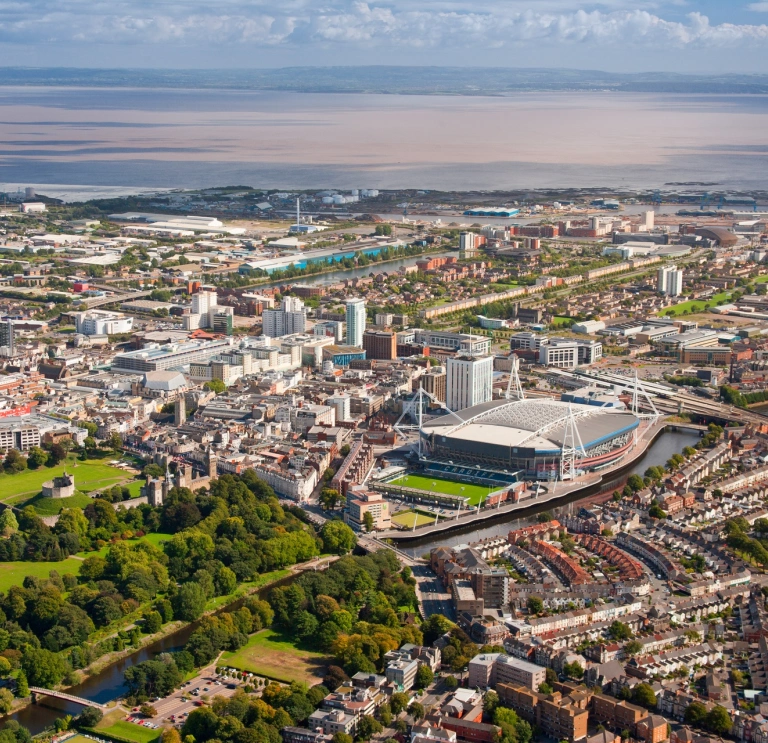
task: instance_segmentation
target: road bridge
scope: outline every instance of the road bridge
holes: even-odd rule
[[[82,706],[93,707],[103,711],[109,709],[106,705],[61,691],[53,690],[41,687],[30,686],[29,689],[32,694],[34,700],[36,696],[49,696],[78,704]]]

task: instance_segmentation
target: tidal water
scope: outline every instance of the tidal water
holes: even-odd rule
[[[670,183],[706,182],[733,189],[765,189],[768,154],[768,96],[684,95],[609,93],[528,93],[505,97],[416,96],[205,90],[52,88],[0,87],[0,184],[38,185],[68,183],[72,192],[88,194],[108,187],[113,195],[135,188],[192,188],[225,185],[289,188],[421,188],[450,190],[563,187],[661,188]]]

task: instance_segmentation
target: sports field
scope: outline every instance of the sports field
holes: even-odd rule
[[[419,512],[409,510],[407,511],[402,511],[391,517],[391,521],[396,524],[408,528],[414,528],[414,521],[416,526],[420,526],[428,524],[434,523],[435,518]]]
[[[302,681],[311,685],[321,682],[325,674],[325,667],[329,659],[321,653],[300,647],[289,638],[271,629],[266,629],[251,636],[247,644],[235,652],[227,652],[222,655],[219,664],[250,672],[287,683]]]
[[[78,574],[83,561],[74,557],[70,557],[65,560],[57,562],[0,562],[0,591],[6,592],[13,585],[22,585],[25,577],[29,575],[43,579],[47,579],[50,571],[55,570],[61,575],[68,574]]]
[[[409,474],[386,483],[390,485],[407,487],[434,493],[440,493],[468,498],[469,505],[475,505],[487,497],[496,488],[490,488],[483,486],[415,474]]]
[[[117,738],[135,742],[136,743],[151,743],[159,738],[162,733],[162,728],[155,729],[147,728],[135,723],[128,722],[124,720],[118,720],[111,725],[104,727],[97,727],[95,730],[96,734],[111,735]],[[157,720],[152,720],[157,724]]]

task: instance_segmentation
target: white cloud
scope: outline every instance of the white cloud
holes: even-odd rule
[[[0,0],[0,41],[33,43],[102,41],[119,44],[241,44],[255,46],[291,45],[420,47],[425,49],[447,44],[458,49],[482,45],[499,49],[522,43],[538,43],[694,47],[768,44],[768,24],[713,23],[699,12],[689,13],[684,21],[663,19],[652,3],[606,0],[583,10],[578,0],[479,0],[475,2],[452,0],[389,0],[387,4],[357,0],[285,0],[279,3],[262,0],[218,0],[214,5],[206,0],[117,0],[111,3],[104,0]],[[768,10],[768,1],[752,3],[752,10]]]
[[[755,2],[750,4],[746,7],[750,10],[758,12],[768,12],[768,2]]]

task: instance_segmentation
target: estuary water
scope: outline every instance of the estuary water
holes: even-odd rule
[[[448,190],[565,187],[663,188],[665,184],[701,182],[734,189],[765,189],[768,154],[768,96],[686,95],[610,93],[527,93],[504,97],[421,96],[301,93],[215,90],[0,87],[0,184],[47,184],[72,184],[73,191],[90,192],[83,186],[111,188],[114,195],[131,188],[191,188],[238,184],[274,188],[422,188]]]

